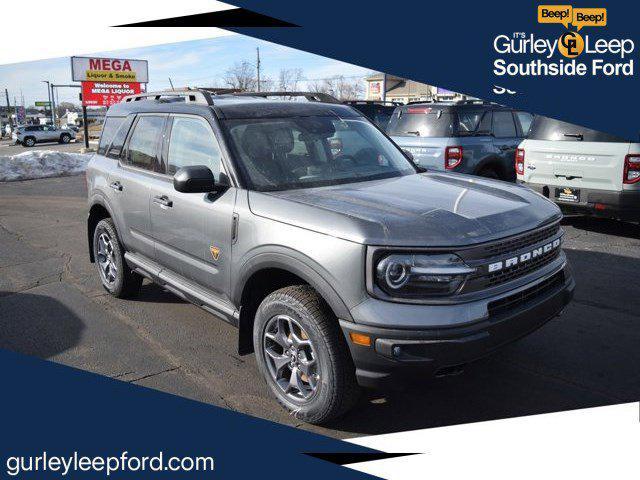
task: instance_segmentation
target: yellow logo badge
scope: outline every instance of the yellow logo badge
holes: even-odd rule
[[[583,38],[578,32],[568,31],[562,34],[558,42],[558,49],[561,54],[566,57],[571,59],[577,57],[583,52],[585,44]]]
[[[215,246],[210,246],[210,252],[212,256],[212,257],[216,262],[219,258],[220,254],[220,248],[219,248]]]

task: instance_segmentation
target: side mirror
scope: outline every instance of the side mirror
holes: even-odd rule
[[[175,190],[184,193],[209,193],[215,191],[216,188],[214,176],[210,169],[205,166],[197,165],[199,166],[189,166],[181,168],[176,172],[173,178],[173,182]]]

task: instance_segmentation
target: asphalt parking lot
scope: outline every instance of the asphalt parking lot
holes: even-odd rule
[[[62,144],[55,142],[38,143],[33,147],[26,148],[21,145],[16,145],[13,141],[5,139],[0,140],[0,156],[8,156],[20,154],[32,150],[49,150],[75,153],[79,153],[84,146],[83,142],[72,142],[68,144]]]
[[[236,353],[235,330],[204,311],[151,284],[145,284],[139,298],[125,301],[112,298],[102,289],[87,254],[85,226],[85,180],[82,176],[0,184],[0,347],[21,352],[115,378],[333,436],[352,437],[635,401],[640,397],[640,312],[634,303],[640,296],[640,285],[637,280],[640,269],[640,227],[630,224],[576,217],[565,220],[566,248],[577,280],[576,297],[562,317],[554,319],[542,329],[489,358],[472,365],[461,375],[426,382],[418,377],[410,390],[389,394],[368,392],[354,411],[328,428],[304,425],[284,413],[269,394],[257,371],[253,356],[239,357]]]

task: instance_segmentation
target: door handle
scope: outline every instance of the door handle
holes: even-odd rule
[[[170,208],[173,206],[173,202],[166,196],[165,195],[161,196],[157,196],[153,198],[154,203],[161,205],[161,206]]]
[[[117,181],[115,182],[114,182],[109,185],[110,187],[111,188],[116,191],[122,191],[123,189],[123,188],[122,184],[118,181]]]
[[[504,151],[509,150],[511,147],[508,145],[502,145],[498,147],[500,149],[498,150]]]

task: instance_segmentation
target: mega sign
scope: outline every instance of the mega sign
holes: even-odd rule
[[[82,100],[83,106],[110,106],[121,101],[126,96],[141,93],[141,84],[136,82],[132,83],[93,82],[82,82]]]
[[[88,81],[97,82],[148,83],[148,62],[145,60],[139,60],[115,58],[89,57],[71,57],[72,77],[73,81],[87,82]]]

